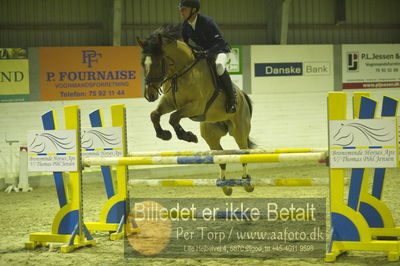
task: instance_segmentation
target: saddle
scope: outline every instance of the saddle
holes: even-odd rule
[[[215,100],[217,97],[219,92],[222,91],[223,93],[223,84],[221,80],[216,71],[215,57],[205,57],[204,59],[206,60],[211,74],[214,86],[214,91],[212,95],[208,101],[205,107],[203,114],[197,116],[191,117],[189,118],[197,122],[201,122],[205,121],[205,117],[208,110],[211,105]]]

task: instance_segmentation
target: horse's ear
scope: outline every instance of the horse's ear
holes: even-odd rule
[[[140,47],[143,48],[144,48],[145,44],[145,41],[143,41],[138,37],[136,37],[137,42]]]
[[[158,42],[160,46],[162,46],[162,42],[163,43],[161,34],[158,34]]]

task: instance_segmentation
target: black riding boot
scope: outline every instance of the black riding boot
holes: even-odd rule
[[[225,71],[220,77],[221,80],[223,84],[224,91],[226,95],[226,112],[229,113],[235,113],[237,108],[236,91],[233,85],[230,77],[228,72],[225,69]]]

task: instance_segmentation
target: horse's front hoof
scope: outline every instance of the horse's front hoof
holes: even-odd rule
[[[196,135],[191,132],[187,132],[189,133],[189,140],[187,141],[191,142],[198,143],[198,139]]]
[[[198,139],[196,135],[189,131],[187,132],[185,132],[179,135],[178,134],[178,139],[185,140],[183,141],[198,143]]]
[[[233,191],[232,187],[223,187],[222,189],[225,195],[227,196],[231,196]]]
[[[171,132],[167,130],[163,130],[163,131],[159,133],[158,132],[156,136],[161,139],[164,140],[169,140],[173,137],[172,136]]]

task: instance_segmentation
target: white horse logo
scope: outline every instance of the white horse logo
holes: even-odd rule
[[[117,136],[116,137],[114,133],[106,133],[98,130],[93,129],[84,131],[83,132],[81,139],[81,145],[83,149],[89,149],[103,147],[113,147],[121,143],[122,139]]]
[[[350,147],[361,146],[366,143],[369,143],[369,146],[382,146],[382,143],[388,142],[392,141],[395,137],[392,132],[388,129],[384,127],[380,128],[376,127],[371,127],[364,124],[355,122],[344,124],[343,122],[333,137],[333,145],[343,147]]]
[[[32,141],[29,145],[29,148],[30,152],[37,153],[43,153],[50,150],[54,151],[55,150],[59,152],[64,152],[69,151],[75,148],[73,141],[69,140],[68,137],[61,137],[57,136],[54,134],[44,132],[46,133],[41,133],[35,134],[35,136]]]

